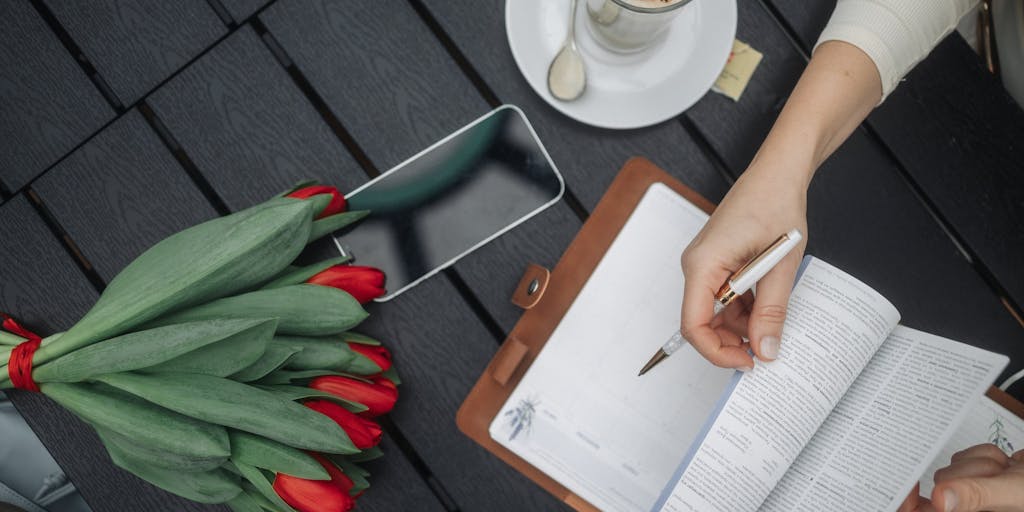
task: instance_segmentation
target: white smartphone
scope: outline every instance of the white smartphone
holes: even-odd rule
[[[371,214],[354,228],[334,234],[334,242],[343,255],[351,255],[354,263],[380,268],[387,276],[387,294],[376,300],[387,301],[456,262],[460,258],[497,237],[557,202],[565,191],[564,180],[523,113],[517,106],[503,105],[474,121],[374,179],[346,196],[350,210],[370,210]]]

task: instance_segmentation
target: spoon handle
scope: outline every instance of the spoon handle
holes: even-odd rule
[[[568,32],[566,41],[571,43],[575,45],[574,31],[576,14],[577,0],[570,0],[570,11]]]

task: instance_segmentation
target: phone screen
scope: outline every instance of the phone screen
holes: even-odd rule
[[[379,267],[387,276],[387,295],[377,300],[388,300],[557,201],[564,190],[564,182],[523,114],[518,108],[504,105],[468,125],[348,195],[349,210],[370,210],[371,214],[352,229],[335,233],[335,242],[342,253],[352,256],[355,264]]]

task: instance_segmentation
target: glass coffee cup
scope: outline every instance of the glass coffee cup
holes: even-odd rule
[[[642,51],[658,40],[681,10],[690,0],[586,0],[589,30],[596,41],[609,50],[622,53],[632,53]]]

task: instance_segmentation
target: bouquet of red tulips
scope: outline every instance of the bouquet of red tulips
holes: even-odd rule
[[[225,503],[236,511],[348,511],[367,486],[367,473],[356,464],[380,456],[381,428],[372,418],[390,411],[396,401],[398,380],[388,351],[374,339],[352,331],[367,315],[362,304],[383,294],[384,274],[375,268],[350,266],[342,257],[309,266],[291,266],[306,244],[365,217],[366,211],[347,212],[345,199],[335,188],[316,185],[299,188],[248,209],[189,228],[157,243],[121,271],[109,284],[95,305],[68,331],[40,338],[5,315],[0,338],[0,361],[7,361],[0,388],[18,388],[44,393],[94,427],[116,465],[168,491],[202,503]]]

